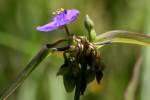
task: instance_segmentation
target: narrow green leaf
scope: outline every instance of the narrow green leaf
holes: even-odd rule
[[[42,48],[41,49],[36,55],[27,65],[19,74],[12,84],[7,88],[4,90],[2,94],[0,94],[0,100],[3,99],[1,100],[5,100],[19,87],[30,74],[44,59],[45,58],[50,54],[54,53],[54,51],[61,51],[67,49],[68,49],[68,47],[64,48],[66,47],[62,48],[54,48],[56,45],[65,41],[66,40],[63,39],[59,40],[52,44],[48,44],[46,45]]]
[[[133,32],[126,31],[120,30],[116,30],[112,31],[109,31],[101,34],[96,37],[96,41],[95,41],[96,43],[95,44],[111,43],[123,43],[134,44],[146,46],[150,46],[150,36],[144,34]]]

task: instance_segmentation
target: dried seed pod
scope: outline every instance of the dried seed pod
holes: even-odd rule
[[[76,83],[76,80],[80,80],[80,93],[83,95],[86,89],[88,83],[94,80],[96,76],[96,79],[99,84],[103,74],[102,72],[103,68],[103,64],[101,62],[100,55],[97,50],[96,47],[85,38],[81,37],[74,37],[76,36],[72,37],[75,39],[74,44],[75,44],[73,48],[64,52],[64,63],[60,68],[57,74],[58,75],[62,75],[63,77],[64,86],[67,92],[72,92],[75,87]]]
[[[93,71],[90,69],[89,68],[86,72],[86,80],[87,84],[94,80],[95,78],[95,71]]]
[[[67,92],[72,92],[74,90],[76,81],[75,77],[71,74],[73,73],[68,73],[67,75],[63,75],[63,81],[65,89]]]
[[[59,69],[56,75],[58,76],[59,75],[66,75],[69,71],[70,70],[69,67],[65,64],[63,64]]]
[[[101,70],[100,70],[96,72],[96,79],[98,84],[99,84],[103,76],[103,74]]]

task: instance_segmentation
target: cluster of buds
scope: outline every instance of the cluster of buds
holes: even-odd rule
[[[65,88],[67,92],[72,92],[76,85],[79,80],[80,82],[80,94],[84,94],[84,92],[86,88],[88,83],[94,80],[96,76],[96,79],[99,84],[103,75],[102,70],[103,72],[104,67],[103,63],[101,61],[100,54],[95,45],[90,42],[89,41],[88,39],[84,37],[72,36],[73,37],[72,41],[73,40],[72,44],[74,45],[68,50],[67,50],[63,53],[64,57],[64,64],[62,65],[57,73],[57,75],[61,75],[63,76],[63,80]]]

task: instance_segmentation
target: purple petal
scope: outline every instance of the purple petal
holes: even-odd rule
[[[54,21],[55,21],[59,24],[56,24],[60,26],[60,27],[70,23],[76,20],[79,15],[79,11],[75,9],[71,9],[73,10],[67,10],[59,14],[54,17]]]
[[[66,10],[58,14],[53,17],[53,21],[47,24],[42,26],[38,26],[36,29],[39,31],[47,32],[52,31],[58,29],[58,28],[68,24],[76,20],[79,15],[79,11],[75,9],[71,9],[73,10]]]
[[[39,31],[47,32],[55,30],[58,28],[56,24],[58,23],[55,22],[51,22],[47,24],[42,26],[38,26],[36,29]]]
[[[78,10],[72,9],[74,10],[67,10],[67,12],[66,19],[71,22],[75,21],[79,15],[80,14]]]

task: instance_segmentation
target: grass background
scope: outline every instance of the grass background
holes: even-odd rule
[[[80,16],[76,22],[76,23],[69,25],[69,29],[74,33],[78,35],[87,35],[83,22],[85,14],[89,14],[95,23],[95,28],[98,34],[111,30],[119,29],[144,33],[150,33],[150,13],[149,0],[81,0],[27,0],[0,0],[0,92],[12,82],[12,81],[23,68],[38,51],[40,47],[47,43],[50,43],[60,38],[65,37],[64,30],[60,29],[53,32],[47,33],[38,32],[36,29],[37,26],[44,24],[50,21],[52,15],[51,13],[57,9],[62,7],[66,9],[76,9],[80,10]],[[143,47],[135,45],[119,44],[112,44],[114,45],[107,46],[101,49],[101,54],[106,66],[103,79],[100,85],[97,85],[94,81],[89,85],[85,95],[81,97],[81,100],[123,100],[125,90],[131,77],[134,64],[140,55],[144,58],[140,72],[139,83],[135,94],[136,100],[149,100],[150,96],[150,85],[149,87],[150,81],[149,74],[150,66],[150,47]],[[61,56],[54,55],[54,56],[49,57],[45,60],[37,67],[18,90],[9,97],[9,100],[73,100],[73,93],[66,93],[63,84],[62,77],[56,77],[56,73],[58,69],[63,62],[63,60]]]

